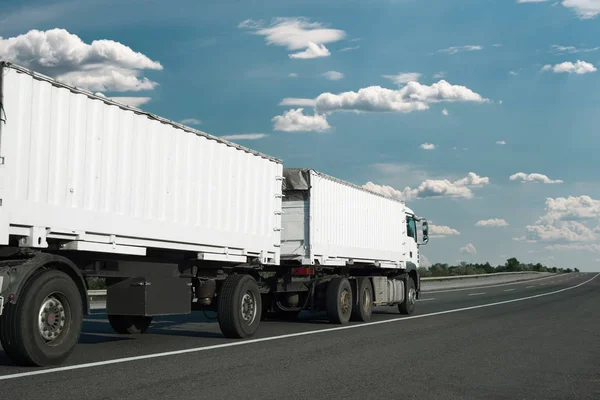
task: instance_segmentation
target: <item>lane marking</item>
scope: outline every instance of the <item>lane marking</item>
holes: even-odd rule
[[[510,291],[514,291],[515,289],[516,288],[512,288],[510,289],[506,289],[503,291],[507,292]]]
[[[487,294],[485,292],[481,292],[479,293],[475,293],[467,294],[470,296],[474,296]]]
[[[423,301],[431,301],[436,299],[434,298],[428,298],[424,299],[417,299],[416,301],[420,302]]]
[[[536,285],[532,285],[530,286],[525,287],[527,288],[531,288],[535,286]]]
[[[423,294],[443,293],[450,292],[462,291],[467,290],[474,290],[505,286],[509,285],[522,284],[540,281],[546,279],[554,278],[554,276],[546,276],[546,277],[524,280],[526,281],[517,281],[500,284],[495,285],[481,286],[477,286],[462,288],[443,290],[426,291],[422,291]]]
[[[0,375],[0,380],[8,380],[39,375],[104,366],[149,359],[193,353],[225,348],[248,345],[257,343],[332,332],[366,327],[409,320],[418,319],[496,306],[538,298],[553,295],[578,288],[590,282],[600,275],[600,272],[591,278],[583,282],[576,285],[550,292],[519,298],[497,302],[478,305],[430,313],[363,323],[355,325],[349,325],[310,331],[299,332],[261,338],[238,341],[215,345],[142,355],[74,365],[44,369],[20,373],[5,375]]]

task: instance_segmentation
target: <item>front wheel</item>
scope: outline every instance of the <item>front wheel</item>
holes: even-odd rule
[[[78,341],[81,330],[83,318],[83,302],[76,283],[63,271],[43,269],[35,273],[25,285],[18,299],[17,304],[8,304],[0,322],[0,341],[6,353],[16,364],[24,366],[47,366],[61,364],[68,358]]]
[[[415,284],[414,280],[409,276],[406,281],[404,301],[398,305],[399,311],[402,314],[409,315],[414,313],[416,301],[416,291]]]
[[[257,330],[261,319],[262,309],[262,299],[258,288],[258,284],[252,276],[235,274],[229,276],[224,282],[218,296],[218,319],[221,330],[224,335],[229,338],[245,338],[253,335]]]

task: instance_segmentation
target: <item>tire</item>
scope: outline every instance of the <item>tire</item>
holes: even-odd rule
[[[326,308],[329,321],[334,324],[345,324],[349,322],[352,310],[352,289],[348,279],[339,277],[331,279],[328,285],[326,293]]]
[[[252,336],[257,330],[260,323],[262,312],[262,300],[261,295],[258,289],[258,285],[254,278],[249,275],[239,275],[230,275],[224,282],[218,295],[218,319],[220,328],[223,334],[229,338],[244,338]]]
[[[404,301],[400,304],[398,306],[399,311],[401,314],[410,315],[414,313],[416,301],[416,294],[415,283],[413,279],[409,276],[406,280],[405,291],[405,296]]]
[[[0,340],[5,351],[12,361],[21,366],[48,366],[62,364],[70,355],[79,339],[83,320],[83,303],[77,284],[64,272],[57,270],[41,269],[32,276],[25,284],[16,304],[8,304],[0,322]]]
[[[141,334],[146,332],[150,325],[152,321],[152,316],[141,316],[119,315],[108,315],[108,319],[111,326],[116,333],[121,334]]]
[[[357,291],[355,295],[358,299],[358,301],[353,301],[352,311],[350,321],[368,322],[371,318],[373,307],[373,291],[371,283],[368,278],[357,278]]]

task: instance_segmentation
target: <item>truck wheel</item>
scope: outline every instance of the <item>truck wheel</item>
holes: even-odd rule
[[[416,299],[416,292],[414,280],[409,276],[406,281],[405,295],[405,299],[402,303],[397,306],[401,314],[409,315],[413,313],[415,309]]]
[[[368,322],[371,318],[373,306],[373,295],[372,288],[369,278],[359,278],[357,281],[357,291],[356,295],[358,298],[358,302],[353,302],[351,317],[351,320],[353,321]]]
[[[119,315],[108,315],[108,319],[111,326],[116,333],[121,334],[138,334],[145,333],[149,327],[152,321],[152,316],[141,316]]]
[[[251,336],[257,331],[261,319],[262,309],[262,300],[257,283],[254,278],[248,275],[241,275],[235,274],[229,276],[224,282],[218,296],[218,319],[221,330],[224,335],[229,338],[243,338]]]
[[[331,279],[328,285],[326,293],[326,304],[327,314],[330,322],[336,324],[347,324],[350,318],[352,310],[352,290],[348,279],[339,277]]]
[[[78,341],[83,319],[83,305],[79,290],[75,282],[66,273],[56,270],[43,269],[33,275],[23,289],[16,304],[10,304],[6,307],[0,323],[0,340],[6,353],[16,364],[24,366],[47,366],[61,364],[68,358]]]

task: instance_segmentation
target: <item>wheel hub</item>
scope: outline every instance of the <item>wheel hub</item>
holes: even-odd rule
[[[411,288],[409,291],[409,296],[408,301],[409,299],[409,304],[415,304],[416,300],[416,292],[414,288]]]
[[[64,329],[66,319],[66,315],[64,307],[61,301],[55,295],[50,295],[45,299],[40,308],[38,322],[39,333],[46,342],[50,342],[56,339],[60,336]]]
[[[369,290],[365,289],[364,290],[362,298],[363,299],[362,304],[363,309],[365,312],[369,310],[369,306],[371,301],[370,297],[370,293]]]
[[[256,302],[253,293],[249,291],[243,295],[242,300],[241,309],[242,317],[245,322],[249,324],[253,323],[256,316]]]
[[[351,308],[350,299],[350,294],[347,290],[343,290],[340,297],[340,308],[343,314],[347,314]]]

